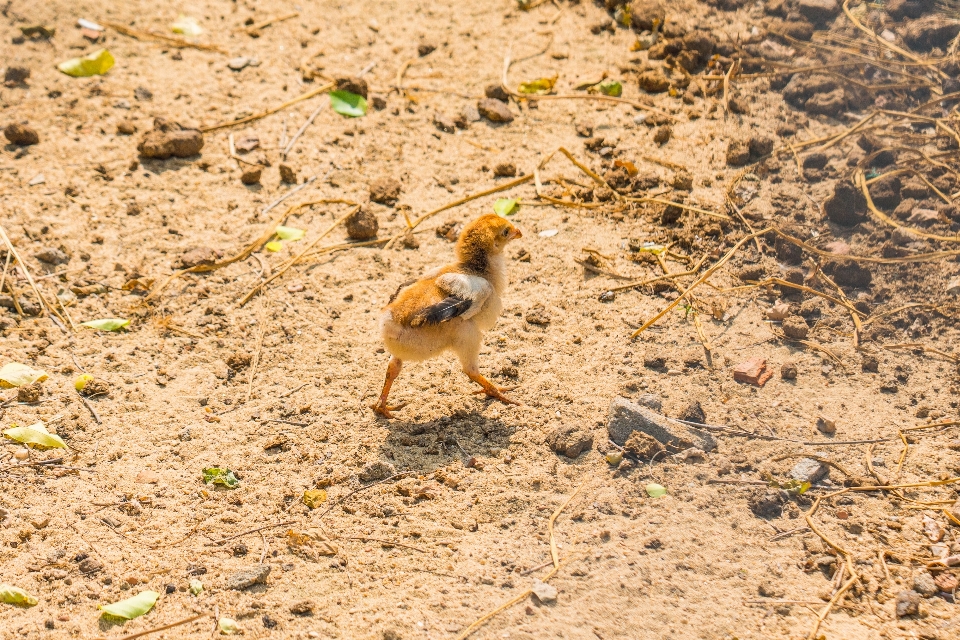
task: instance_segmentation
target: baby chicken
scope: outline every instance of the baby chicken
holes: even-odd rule
[[[507,282],[504,248],[509,242],[522,236],[521,231],[504,218],[489,213],[472,222],[463,230],[456,244],[457,262],[428,272],[421,279],[402,285],[384,309],[380,324],[383,343],[392,356],[388,365],[386,379],[378,402],[371,406],[376,414],[392,419],[392,412],[405,405],[387,406],[387,400],[392,384],[399,374],[404,361],[420,361],[432,358],[448,350],[458,355],[464,374],[483,388],[475,393],[482,393],[508,404],[519,404],[502,394],[505,389],[495,386],[480,373],[478,362],[483,333],[494,326],[502,310],[502,298]]]

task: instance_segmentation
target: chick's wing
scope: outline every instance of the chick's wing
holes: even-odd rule
[[[437,277],[434,281],[437,293],[445,297],[419,310],[412,322],[412,326],[439,324],[457,317],[468,319],[480,311],[484,303],[493,291],[492,287],[486,279],[477,276],[458,273],[448,273]]]

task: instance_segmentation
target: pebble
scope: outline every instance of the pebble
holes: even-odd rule
[[[811,458],[803,458],[790,470],[790,477],[799,481],[814,484],[829,475],[829,466]]]
[[[434,125],[441,131],[448,133],[453,133],[456,131],[457,125],[456,121],[452,118],[441,112],[435,112],[433,118]]]
[[[920,596],[916,591],[910,590],[904,590],[897,595],[896,602],[896,613],[897,617],[904,617],[917,614],[919,612]]]
[[[543,582],[539,580],[535,580],[531,589],[533,593],[539,601],[545,604],[556,602],[558,594],[557,589],[551,585]]]
[[[360,241],[370,240],[376,238],[379,228],[379,224],[377,218],[371,211],[365,209],[361,209],[346,219],[345,225],[347,232],[349,238]]]
[[[832,434],[836,433],[836,420],[830,417],[821,414],[818,416],[816,424],[817,429],[823,433],[828,434]]]
[[[562,454],[571,459],[575,459],[583,452],[589,450],[593,443],[593,436],[587,431],[573,425],[564,425],[556,428],[547,435],[546,443],[554,452]]]
[[[117,133],[120,135],[133,135],[136,131],[136,125],[129,120],[122,120],[117,123]]]
[[[262,168],[258,166],[252,166],[244,165],[244,168],[240,178],[241,182],[246,185],[251,185],[258,184],[260,181],[262,172]]]
[[[172,157],[178,157],[182,158],[194,156],[200,153],[204,143],[203,136],[199,130],[186,128],[175,122],[168,121],[161,118],[156,118],[152,130],[146,133],[137,148],[140,155],[146,158],[165,159]]]
[[[287,164],[281,163],[279,167],[280,178],[283,183],[290,184],[296,184],[297,180],[297,175],[295,170]]]
[[[236,573],[229,577],[225,584],[225,588],[233,590],[242,590],[257,584],[264,583],[269,575],[271,570],[271,565],[263,564]]]
[[[367,463],[359,475],[360,481],[367,482],[381,480],[392,476],[396,474],[396,469],[394,465],[390,463],[381,461],[376,461]]]
[[[919,595],[928,598],[933,596],[940,590],[934,580],[933,576],[927,572],[922,572],[917,574],[913,582],[913,591],[917,592]]]
[[[52,265],[58,265],[68,263],[70,259],[66,253],[57,248],[47,247],[33,255],[40,261]]]
[[[477,104],[477,109],[480,115],[492,122],[499,123],[510,123],[515,119],[507,104],[498,100],[490,98],[486,98],[480,100]]]
[[[251,61],[248,57],[241,56],[229,60],[227,64],[228,68],[235,71],[239,71],[250,65]]]

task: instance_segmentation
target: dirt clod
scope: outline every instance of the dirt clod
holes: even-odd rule
[[[590,433],[572,425],[566,425],[555,428],[548,434],[545,443],[549,446],[551,450],[572,459],[576,458],[583,452],[589,449],[593,443],[593,437]]]
[[[809,332],[809,327],[804,319],[799,316],[790,316],[784,320],[781,327],[784,333],[787,337],[799,340],[806,339]]]
[[[297,175],[295,170],[287,164],[281,163],[278,168],[281,182],[288,184],[296,184],[297,180]]]
[[[225,583],[225,588],[229,590],[243,590],[258,584],[264,584],[271,571],[271,566],[268,564],[263,564],[237,572],[228,577]]]
[[[391,206],[395,205],[399,198],[401,192],[402,186],[399,181],[389,177],[380,177],[369,184],[369,196],[371,201],[381,204]]]
[[[496,123],[509,123],[514,120],[514,116],[507,104],[496,99],[488,98],[480,100],[477,104],[477,109],[480,115],[490,121]]]
[[[896,616],[900,618],[918,614],[919,612],[921,598],[920,594],[913,590],[904,590],[899,592],[896,598]]]
[[[262,172],[262,168],[259,166],[254,166],[244,165],[244,167],[240,177],[241,182],[246,185],[252,185],[260,183]]]
[[[512,162],[500,162],[494,166],[494,176],[499,177],[514,177],[517,173],[516,165]]]
[[[4,134],[8,141],[13,144],[23,146],[35,145],[39,143],[39,135],[35,129],[21,124],[10,124],[5,127]]]
[[[41,382],[35,382],[28,385],[23,385],[17,389],[17,402],[33,403],[38,402],[43,392],[43,388]]]
[[[140,154],[143,158],[166,159],[171,157],[186,158],[191,157],[199,154],[204,144],[203,136],[199,130],[182,127],[179,123],[168,121],[161,118],[155,118],[153,130],[146,133],[137,147]]]
[[[188,250],[180,256],[178,264],[179,268],[190,268],[203,265],[211,265],[216,263],[223,255],[222,251],[209,247],[196,247]]]
[[[364,79],[357,77],[340,77],[335,79],[335,87],[337,91],[344,91],[362,96],[366,100],[368,96],[368,84]]]
[[[376,216],[370,211],[364,208],[361,208],[346,219],[345,224],[348,236],[352,240],[364,241],[376,238],[379,228],[379,224]]]

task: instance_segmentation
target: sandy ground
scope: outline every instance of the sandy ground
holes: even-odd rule
[[[642,97],[634,76],[648,64],[629,29],[590,33],[608,14],[596,4],[546,4],[524,13],[510,3],[350,2],[29,3],[13,0],[0,20],[5,64],[31,68],[27,84],[0,89],[0,125],[24,121],[40,133],[39,145],[0,151],[2,224],[35,277],[68,271],[39,282],[48,299],[62,293],[73,323],[110,316],[133,320],[127,332],[62,331],[49,320],[1,309],[0,363],[22,362],[49,372],[40,404],[17,404],[15,390],[3,391],[2,426],[46,421],[71,447],[61,469],[9,469],[17,444],[3,441],[0,464],[0,582],[22,587],[41,600],[31,609],[0,605],[0,636],[7,638],[118,638],[203,613],[232,617],[250,638],[451,638],[549,573],[548,518],[578,488],[554,526],[560,561],[554,603],[528,596],[483,625],[477,638],[803,638],[831,593],[834,564],[821,571],[810,565],[829,551],[801,517],[815,497],[843,486],[844,472],[786,505],[778,518],[753,513],[765,472],[785,481],[799,454],[824,456],[867,484],[866,458],[893,479],[903,447],[897,429],[958,418],[957,368],[947,357],[879,349],[879,343],[920,343],[952,354],[958,337],[956,315],[948,311],[877,323],[890,331],[858,351],[845,308],[807,296],[822,314],[810,337],[832,354],[782,339],[763,315],[777,297],[744,288],[734,274],[755,263],[776,277],[786,271],[767,240],[763,256],[750,244],[697,293],[695,314],[678,307],[633,342],[630,333],[676,298],[676,290],[633,289],[602,302],[599,295],[623,282],[580,266],[590,247],[608,258],[601,269],[632,278],[654,278],[661,267],[630,259],[639,242],[674,243],[673,250],[712,263],[747,232],[743,225],[686,213],[680,226],[661,223],[662,204],[582,209],[539,202],[531,182],[442,212],[417,229],[418,247],[368,247],[322,255],[291,269],[243,306],[239,301],[263,278],[348,210],[344,205],[312,205],[285,221],[307,237],[207,274],[186,274],[146,303],[144,289],[122,290],[134,278],[164,280],[188,250],[207,246],[230,256],[258,238],[288,205],[333,197],[361,203],[378,218],[381,238],[404,231],[404,206],[414,216],[512,179],[493,176],[496,165],[510,161],[525,175],[558,146],[601,173],[612,160],[587,149],[576,125],[588,124],[659,186],[648,195],[672,198],[677,165],[694,176],[686,204],[725,212],[724,189],[744,171],[725,164],[727,142],[740,136],[775,136],[785,122],[799,127],[801,138],[827,135],[850,123],[798,113],[763,78],[739,83],[751,114],[724,114],[716,98],[656,96],[652,102],[677,119],[662,146],[630,105],[577,100],[511,104],[513,123],[475,122],[451,135],[434,126],[435,113],[455,117],[500,78],[505,53],[512,51],[511,82],[557,75],[560,93],[606,73],[624,80],[624,98]],[[404,368],[392,397],[410,403],[393,422],[377,419],[367,406],[380,389],[387,360],[375,329],[380,309],[402,282],[452,258],[454,245],[434,230],[487,213],[500,196],[522,198],[514,220],[525,236],[508,249],[510,284],[501,321],[486,339],[480,365],[497,383],[511,386],[522,407],[504,406],[477,396],[451,356]],[[823,502],[815,518],[824,533],[851,553],[862,581],[820,629],[827,638],[947,638],[956,635],[960,613],[947,597],[924,599],[920,615],[897,619],[894,600],[931,558],[921,524],[925,513],[947,524],[939,509],[875,493],[849,493]],[[248,125],[208,132],[198,158],[138,161],[136,145],[156,117],[201,127],[253,114],[373,64],[364,79],[387,106],[354,120],[322,108],[285,161],[308,186],[265,215],[260,211],[293,187],[279,182],[280,147],[327,97],[312,98]],[[657,393],[668,417],[699,401],[707,422],[794,441],[715,433],[719,447],[705,456],[610,466],[606,423],[611,400]],[[800,181],[790,156],[749,166],[747,213],[755,228],[783,224],[805,239],[841,234],[819,212],[834,183]],[[873,287],[846,292],[876,313],[914,302],[936,302],[960,265],[949,257],[934,263],[872,266]],[[90,44],[73,25],[79,16],[164,33],[179,12],[198,17],[206,41],[230,53],[180,49],[107,31],[101,44]],[[960,459],[944,433],[912,440],[899,482],[920,482],[960,475]],[[763,13],[749,7],[733,13],[681,1],[681,18],[729,44],[749,40]],[[153,612],[121,625],[101,619],[97,607],[148,589],[162,594]],[[55,63],[104,46],[118,62],[104,77],[73,79],[58,72]],[[229,156],[229,135],[257,134],[261,147],[244,158],[271,163],[255,186],[241,184],[243,165]],[[546,436],[564,425],[592,434],[594,446],[573,460],[550,451]],[[554,185],[591,187],[589,178],[558,154],[541,172]],[[758,356],[776,373],[762,389],[733,381],[732,367]],[[401,181],[396,207],[369,202],[369,184],[385,176]],[[878,225],[839,235],[859,254],[876,253]],[[110,392],[82,403],[72,385],[81,371],[107,383]],[[201,469],[228,466],[241,479],[237,489],[203,486]],[[148,637],[209,637],[213,620],[208,617]],[[265,582],[241,591],[227,587],[238,571],[270,566]],[[21,25],[55,25],[54,38],[10,45]],[[957,499],[951,485],[906,494],[920,502]],[[243,24],[298,13],[250,38]],[[312,487],[327,490],[327,503],[312,511],[300,499]],[[34,257],[46,248],[60,248],[70,262],[52,266]],[[836,419],[836,434],[826,437],[814,425],[821,414]],[[403,79],[409,100],[393,88],[400,66],[412,59]],[[239,55],[260,63],[234,72],[226,63]],[[70,288],[99,285],[99,292],[70,299]],[[841,167],[851,150],[835,146],[829,158]],[[304,547],[294,540],[306,532],[327,543]],[[347,241],[339,226],[319,246]],[[667,497],[649,498],[646,486],[665,485]],[[796,380],[782,379],[781,365],[795,363]],[[877,355],[877,373],[861,366],[866,354]],[[323,76],[303,82],[303,61]],[[121,120],[137,126],[133,136],[116,133]],[[691,268],[683,259],[667,259],[671,272]],[[353,492],[401,471],[409,475]],[[694,318],[712,345],[706,354]],[[833,444],[884,438],[880,444]]]

